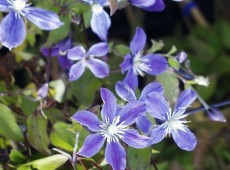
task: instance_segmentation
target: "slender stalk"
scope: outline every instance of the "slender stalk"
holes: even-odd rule
[[[87,37],[86,27],[84,21],[83,14],[79,15],[81,16],[81,22],[83,29],[85,41],[87,47],[89,50],[90,45],[89,44],[88,35]]]
[[[207,109],[205,106],[193,109],[188,110],[184,113],[187,114],[191,114],[202,111],[206,111],[208,108],[212,107],[216,107],[217,108],[225,106],[230,105],[230,100],[226,100],[226,101],[214,104],[210,105]]]
[[[50,72],[51,60],[51,48],[49,48],[48,51],[47,61],[46,68],[46,83],[49,83],[50,76]]]

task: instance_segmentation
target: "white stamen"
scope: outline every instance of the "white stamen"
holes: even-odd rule
[[[167,113],[167,117],[165,122],[164,125],[165,129],[164,134],[164,136],[171,135],[171,133],[173,133],[178,134],[178,130],[180,130],[184,131],[184,127],[188,126],[184,124],[189,123],[189,121],[186,121],[184,118],[189,115],[188,114],[184,114],[185,110],[186,109],[183,109],[178,111],[172,113],[170,109],[169,113]]]
[[[27,4],[27,2],[26,4],[27,0],[8,0],[6,1],[10,4],[9,8],[16,12],[16,17],[20,17],[20,15],[24,16],[27,14],[25,13],[29,13],[28,9],[26,9],[27,7],[31,5],[32,4]]]
[[[137,75],[144,76],[145,73],[143,72],[151,71],[150,65],[146,63],[150,61],[148,59],[144,59],[142,58],[143,54],[143,51],[139,51],[134,57],[133,61],[133,65],[134,73]]]
[[[208,87],[210,83],[209,80],[209,78],[208,77],[200,76],[196,76],[194,80],[198,85],[200,85]]]
[[[128,125],[124,125],[124,122],[123,122],[119,124],[118,124],[120,120],[120,116],[116,116],[111,124],[109,118],[106,118],[105,122],[101,125],[99,126],[103,129],[101,130],[100,130],[103,137],[106,138],[106,139],[108,143],[113,142],[117,142],[117,143],[119,142],[118,138],[123,138],[123,135],[126,133],[123,131],[127,130]]]
[[[97,4],[93,4],[92,7],[92,12],[97,15],[102,13],[103,11],[103,7],[101,5]]]

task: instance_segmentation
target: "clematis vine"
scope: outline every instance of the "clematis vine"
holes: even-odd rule
[[[101,42],[103,43],[98,43],[94,45],[90,48],[88,52],[85,51],[84,47],[80,46],[77,46],[69,50],[67,55],[68,59],[73,61],[77,61],[76,63],[72,65],[69,71],[69,81],[73,81],[79,79],[84,72],[85,70],[85,68],[89,68],[94,75],[99,78],[103,78],[109,75],[109,67],[106,62],[103,61],[95,58],[96,57],[102,57],[106,55],[109,51],[109,47],[108,47],[107,43]]]
[[[82,0],[82,1],[87,3],[90,4],[92,12],[92,15],[90,23],[92,31],[96,34],[97,34],[100,39],[104,41],[107,41],[108,29],[109,29],[111,25],[111,21],[109,15],[104,11],[103,7],[108,5],[108,0]]]
[[[34,24],[40,28],[46,30],[51,30],[59,28],[64,23],[60,22],[59,18],[57,14],[53,12],[39,8],[30,6],[31,4],[26,2],[28,1],[26,0],[0,0],[0,11],[5,12],[9,12],[9,14],[5,16],[1,22],[0,27],[0,42],[5,46],[11,50],[13,48],[18,46],[23,43],[24,40],[26,35],[26,27],[24,22],[24,18],[28,19],[29,20]]]
[[[189,114],[185,114],[185,111],[196,98],[196,93],[190,89],[187,90],[183,91],[179,97],[174,107],[174,110],[171,109],[168,102],[165,100],[163,96],[159,94],[154,92],[149,95],[146,96],[146,105],[148,113],[152,116],[160,120],[161,124],[156,126],[152,131],[151,134],[152,139],[150,143],[151,145],[154,144],[158,143],[163,140],[164,137],[173,135],[172,136],[178,147],[179,147],[184,150],[188,151],[192,151],[195,147],[197,143],[196,137],[195,136],[187,127],[186,123],[190,122],[185,119],[188,115]]]
[[[144,51],[144,47],[146,42],[146,35],[144,31],[140,28],[136,28],[136,32],[130,44],[131,54],[127,54],[124,59],[123,63],[120,64],[121,69],[123,73],[127,71],[127,74],[124,80],[124,82],[128,84],[128,86],[134,89],[138,86],[138,75],[143,76],[147,73],[151,75],[156,75],[160,74],[164,72],[168,66],[167,60],[161,55],[159,54],[151,54],[143,55]]]
[[[68,50],[72,48],[72,42],[70,37],[68,37],[64,39],[57,44],[49,48],[43,47],[41,49],[42,54],[47,57],[49,56],[52,57],[58,57],[58,61],[60,65],[63,69],[69,69],[71,67],[72,63],[72,61],[71,61],[67,58],[67,54]]]
[[[161,84],[157,82],[154,82],[150,83],[144,87],[140,95],[139,99],[136,97],[135,92],[125,83],[120,81],[116,83],[115,89],[120,98],[121,98],[125,101],[129,101],[127,102],[134,101],[139,101],[145,103],[146,103],[146,96],[152,93],[153,92],[159,93],[159,94],[163,95],[163,88]],[[142,114],[144,115],[139,116],[136,121],[137,128],[139,129],[146,134],[149,134],[152,127],[153,126],[151,122],[147,117],[146,114]]]
[[[104,103],[101,113],[102,121],[98,119],[96,115],[88,111],[80,111],[73,115],[73,119],[83,125],[87,127],[94,134],[90,134],[85,140],[82,147],[80,149],[77,154],[86,157],[91,157],[97,153],[102,147],[106,141],[105,158],[108,163],[112,166],[113,170],[124,170],[126,166],[126,155],[125,150],[120,143],[119,139],[121,140],[130,146],[136,148],[145,148],[150,140],[151,138],[144,136],[139,135],[138,131],[134,129],[128,127],[133,124],[138,116],[142,115],[145,111],[145,106],[142,102],[134,101],[129,103],[120,110],[117,110],[117,106],[116,99],[112,92],[105,88],[101,88],[101,97]]]

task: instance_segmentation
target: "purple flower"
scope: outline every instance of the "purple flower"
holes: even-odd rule
[[[92,15],[91,20],[90,22],[92,31],[96,34],[97,34],[100,39],[104,41],[107,41],[108,30],[111,25],[111,21],[109,15],[104,11],[103,6],[107,6],[108,4],[108,0],[82,0],[85,2],[91,5]]]
[[[196,98],[196,94],[194,91],[190,90],[186,90],[181,93],[174,107],[174,111],[173,112],[169,106],[169,103],[160,94],[156,93],[152,93],[146,97],[146,104],[147,110],[151,116],[161,120],[162,124],[158,125],[152,130],[151,135],[152,139],[150,143],[150,144],[154,144],[158,143],[163,140],[164,137],[172,135],[173,138],[176,143],[181,149],[189,151],[193,150],[195,148],[197,141],[195,135],[189,130],[185,124],[189,122],[185,118],[189,114],[185,114],[186,108],[190,106],[190,105]]]
[[[207,110],[207,114],[210,119],[214,121],[225,122],[226,122],[226,119],[222,112],[217,108],[210,106],[209,106]]]
[[[86,54],[85,48],[81,46],[77,46],[69,50],[67,56],[69,60],[79,61],[77,62],[71,66],[69,73],[69,81],[73,81],[78,79],[84,72],[85,68],[89,68],[94,75],[99,78],[103,78],[109,75],[109,66],[104,61],[94,58],[96,57],[100,57],[104,56],[109,52],[109,48],[107,44],[108,43],[101,42],[103,43],[98,43],[92,46]]]
[[[41,49],[42,54],[47,57],[47,56],[54,57],[58,57],[58,59],[60,66],[64,69],[69,69],[71,67],[72,63],[67,57],[67,52],[71,47],[72,49],[72,44],[71,39],[72,38],[68,37],[64,39],[57,44],[49,48],[43,47]]]
[[[160,83],[154,82],[150,83],[144,87],[138,100],[134,92],[126,83],[118,81],[120,82],[117,82],[115,87],[117,94],[125,101],[129,101],[127,102],[134,101],[139,101],[145,103],[146,95],[148,95],[152,93],[153,92],[155,92],[163,95],[163,88]],[[152,129],[152,124],[150,120],[147,118],[146,114],[144,114],[137,118],[136,123],[138,129],[139,129],[146,134],[149,134],[151,127]]]
[[[42,99],[46,98],[48,94],[49,86],[48,88],[48,83],[46,83],[42,85],[43,86],[39,88],[37,92],[38,98],[39,100]]]
[[[144,76],[146,72],[147,73],[151,75],[157,75],[163,73],[166,69],[168,65],[167,61],[162,55],[158,54],[148,54],[143,56],[143,52],[146,41],[146,35],[144,31],[140,28],[137,28],[134,36],[130,44],[131,54],[127,54],[124,59],[123,63],[120,66],[122,70],[122,73],[128,71],[128,72],[124,80],[124,82],[128,84],[132,89],[134,89],[138,86],[138,82],[137,75]]]
[[[26,35],[26,28],[25,24],[23,20],[25,18],[29,20],[34,24],[40,28],[46,30],[51,30],[59,28],[64,23],[60,22],[59,18],[56,13],[46,10],[39,8],[34,7],[30,7],[31,4],[27,4],[27,0],[0,0],[0,11],[5,12],[9,12],[9,14],[1,21],[0,28],[0,41],[2,44],[10,49],[14,48],[23,43],[24,40]]]
[[[164,10],[165,6],[164,1],[162,0],[128,0],[128,2],[135,6],[136,6],[145,10],[148,11],[154,12],[155,10],[155,12]]]
[[[102,147],[106,140],[105,158],[108,163],[112,166],[113,170],[124,170],[126,166],[126,154],[124,149],[120,143],[119,139],[121,140],[130,146],[136,148],[142,148],[146,147],[151,138],[139,135],[138,131],[133,129],[127,128],[134,123],[137,117],[144,113],[145,109],[145,105],[141,102],[135,101],[129,103],[120,110],[119,108],[117,111],[117,106],[116,99],[112,92],[105,88],[101,88],[101,96],[104,103],[101,113],[102,121],[98,119],[96,115],[88,111],[80,111],[75,114],[72,118],[81,124],[85,126],[94,133],[89,135],[85,140],[82,146],[77,154],[85,157],[91,157],[97,153]]]

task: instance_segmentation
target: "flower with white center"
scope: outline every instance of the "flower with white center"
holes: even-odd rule
[[[99,4],[93,4],[91,8],[92,8],[92,12],[97,15],[101,14],[103,11],[103,6],[102,6]]]
[[[80,149],[77,154],[86,157],[91,157],[97,153],[101,149],[106,141],[105,157],[106,161],[111,165],[114,170],[124,170],[126,166],[126,153],[119,140],[121,140],[130,146],[136,148],[145,148],[150,141],[151,138],[144,136],[139,135],[138,131],[134,129],[130,129],[129,126],[133,124],[138,116],[144,114],[145,110],[145,105],[141,102],[135,101],[131,102],[124,106],[121,110],[117,111],[117,106],[116,99],[112,92],[107,89],[103,88],[101,90],[101,96],[104,103],[101,113],[102,121],[98,119],[98,118],[95,114],[88,111],[80,111],[73,115],[73,119],[83,125],[87,127],[93,133],[86,137],[82,147]]]
[[[94,45],[86,52],[86,50],[81,46],[77,46],[69,50],[68,51],[67,57],[68,59],[74,61],[78,61],[70,67],[69,74],[69,81],[73,81],[79,79],[84,72],[86,68],[89,68],[91,72],[96,76],[94,77],[103,78],[109,75],[109,67],[106,62],[103,61],[99,59],[96,59],[96,57],[100,58],[106,55],[109,51],[109,47],[108,47],[107,43],[101,42],[103,43],[98,43]]]
[[[172,136],[172,137],[178,146],[179,147],[184,150],[190,151],[194,149],[196,145],[197,141],[195,136],[187,127],[186,123],[190,122],[185,119],[188,115],[189,114],[185,114],[185,111],[196,98],[196,93],[193,91],[189,89],[182,92],[177,101],[174,107],[174,111],[172,111],[170,107],[168,102],[165,100],[163,96],[157,93],[152,93],[146,97],[146,105],[148,113],[153,117],[154,117],[160,120],[161,124],[154,127],[151,133],[151,135],[152,139],[150,143],[151,145],[154,144],[158,143],[164,139],[164,137],[168,136]]]
[[[27,12],[28,14],[29,10],[28,12],[27,8],[28,7],[32,4],[28,4],[26,3],[27,1],[25,0],[7,0],[8,3],[12,5],[9,6],[9,8],[16,12],[17,16],[16,14],[16,17],[20,17],[20,15],[25,16]]]
[[[57,14],[53,12],[39,8],[29,6],[32,4],[26,2],[28,1],[26,0],[0,0],[0,11],[5,12],[9,12],[9,14],[5,16],[1,22],[0,27],[0,42],[5,46],[10,49],[11,49],[18,46],[23,43],[24,40],[26,35],[26,27],[24,22],[24,18],[28,19],[29,20],[34,24],[40,28],[46,30],[51,30],[59,28],[64,23],[60,22],[59,18]]]
[[[106,139],[108,143],[115,142],[119,142],[118,138],[123,138],[124,133],[125,135],[125,130],[126,130],[128,126],[124,124],[126,123],[124,122],[123,122],[119,124],[118,124],[120,121],[120,116],[116,116],[112,122],[111,124],[108,117],[103,124],[99,126],[102,128],[101,132],[102,136]]]
[[[127,54],[124,59],[123,63],[120,64],[121,69],[123,73],[127,71],[129,71],[128,72],[124,80],[125,83],[129,85],[133,90],[138,86],[138,81],[137,77],[138,75],[142,76],[146,73],[152,75],[156,75],[160,74],[164,72],[168,66],[167,60],[161,55],[159,54],[151,54],[143,55],[143,52],[146,41],[146,35],[144,31],[140,28],[136,28],[136,32],[130,44],[131,54]]]
[[[135,92],[136,90],[131,89],[126,83],[119,81],[118,83],[117,81],[115,88],[116,92],[120,98],[127,102],[134,101],[140,101],[144,103],[146,102],[146,96],[152,93],[153,92],[155,92],[163,95],[163,88],[161,84],[157,82],[154,82],[150,83],[143,88],[142,90],[139,98],[136,97]],[[147,114],[143,114],[143,115],[137,118],[136,123],[137,128],[146,134],[149,134],[152,127],[153,126],[151,122],[146,115]]]
[[[143,51],[140,51],[134,56],[133,61],[133,69],[135,74],[137,75],[144,76],[145,73],[143,72],[146,72],[151,71],[150,64],[146,64],[150,61],[149,60],[148,58],[142,58],[143,56]]]

